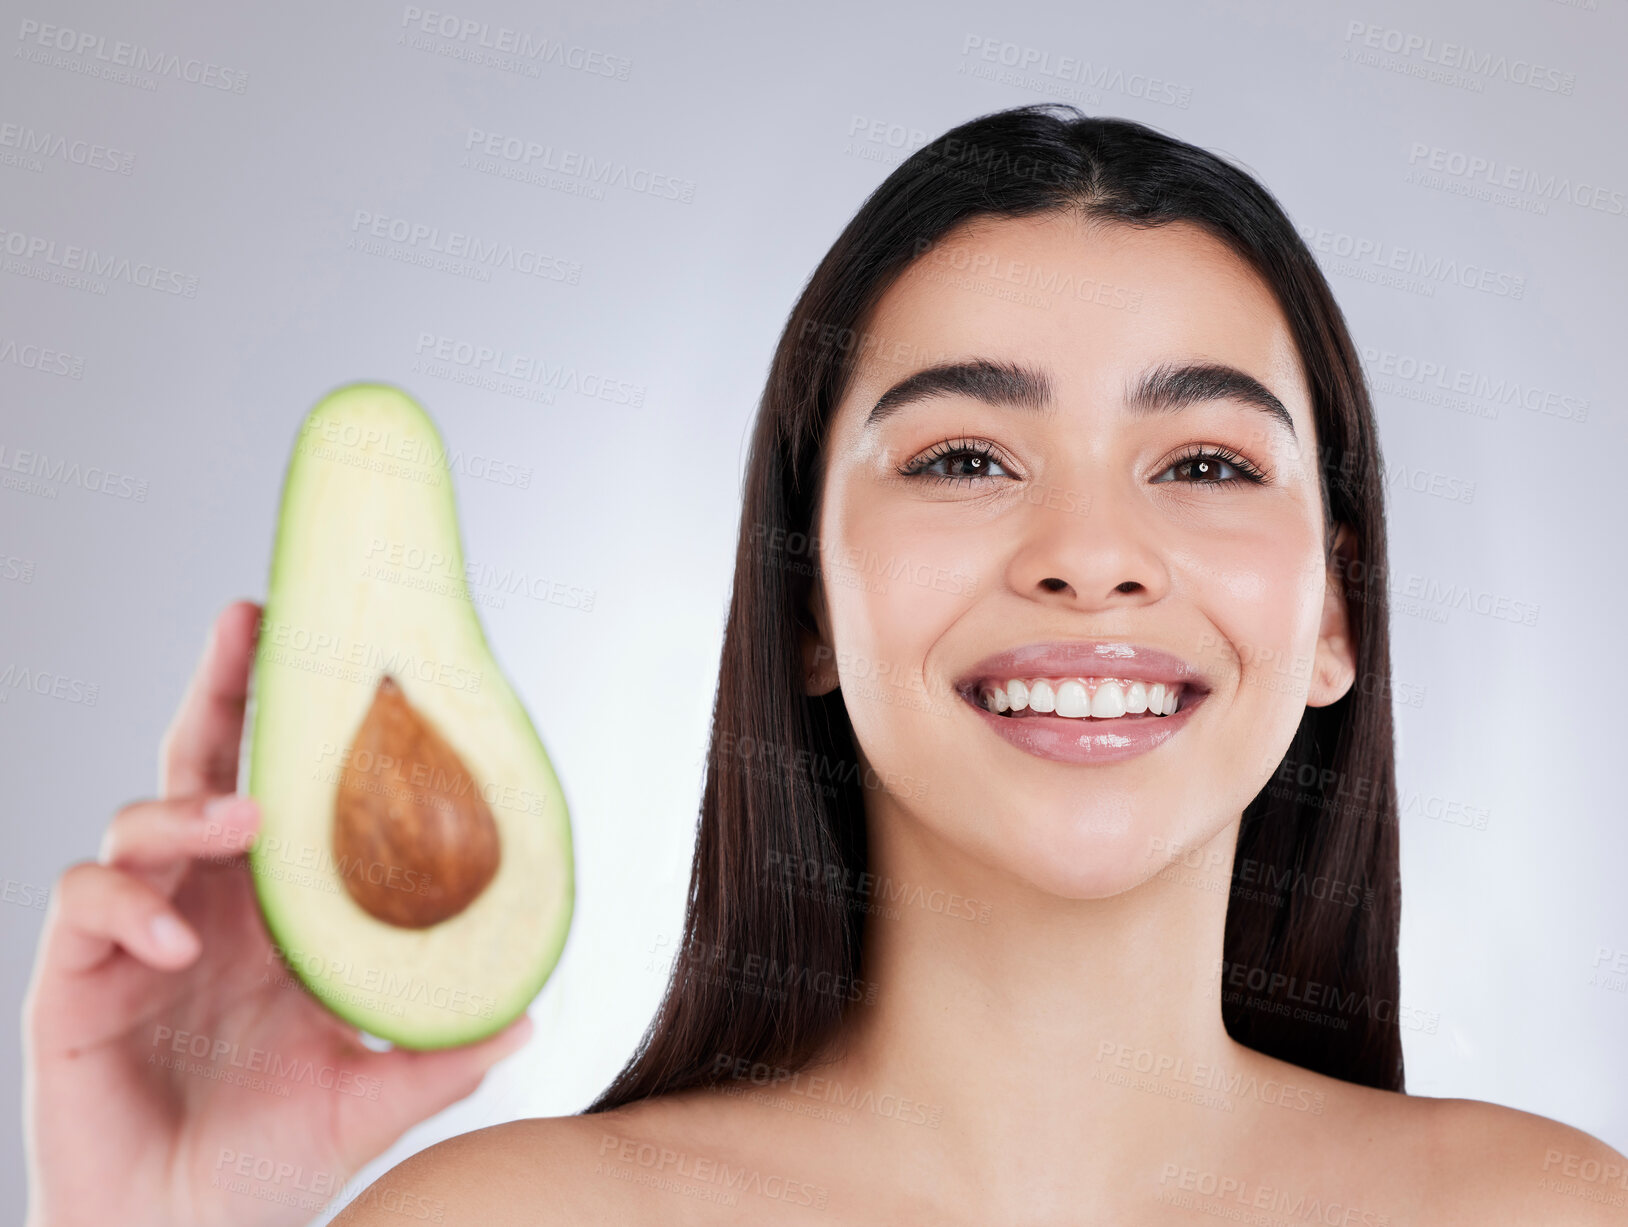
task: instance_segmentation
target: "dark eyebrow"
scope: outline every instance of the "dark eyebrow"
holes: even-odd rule
[[[997,363],[984,358],[937,365],[914,373],[894,385],[880,398],[867,416],[866,427],[875,425],[905,405],[943,395],[964,396],[997,406],[1042,410],[1051,407],[1051,383],[1045,371],[1015,363]],[[1168,362],[1146,372],[1125,396],[1126,407],[1136,414],[1175,412],[1195,403],[1223,399],[1236,400],[1259,409],[1279,421],[1295,437],[1292,415],[1279,399],[1256,378],[1227,364]]]
[[[1296,434],[1291,414],[1278,398],[1256,378],[1229,365],[1216,363],[1166,363],[1145,373],[1137,385],[1126,396],[1126,405],[1136,413],[1176,412],[1194,403],[1223,399],[1236,400],[1252,406],[1279,420],[1293,439]]]
[[[1048,408],[1051,402],[1050,382],[1045,372],[1013,363],[997,363],[984,358],[936,365],[914,373],[889,388],[868,414],[866,427],[874,425],[906,405],[942,395],[970,397],[992,405],[1037,409]]]

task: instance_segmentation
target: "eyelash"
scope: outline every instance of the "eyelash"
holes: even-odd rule
[[[1260,469],[1247,459],[1231,449],[1216,445],[1191,445],[1172,461],[1160,474],[1197,460],[1220,461],[1237,470],[1240,476],[1209,481],[1190,481],[1179,483],[1200,486],[1229,486],[1241,483],[1265,484],[1267,479]],[[924,471],[940,460],[955,456],[976,456],[1006,467],[1007,462],[983,440],[954,439],[941,442],[916,460],[898,470],[902,476],[911,477],[929,476]],[[979,479],[971,475],[932,474],[930,479],[937,483],[950,482],[973,482]]]
[[[984,441],[964,439],[947,440],[935,445],[919,458],[899,470],[902,476],[913,477],[922,476],[927,468],[941,460],[952,456],[971,455],[1005,466],[1005,460]],[[953,476],[935,474],[930,477],[936,482],[972,482],[978,479],[970,475]]]
[[[1265,474],[1249,460],[1231,449],[1217,445],[1190,445],[1190,447],[1172,461],[1162,473],[1196,460],[1220,461],[1237,470],[1242,476],[1211,481],[1197,481],[1182,483],[1204,486],[1228,486],[1243,483],[1259,485],[1267,483]]]

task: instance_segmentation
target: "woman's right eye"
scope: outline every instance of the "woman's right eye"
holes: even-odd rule
[[[1013,476],[991,450],[981,445],[966,443],[955,443],[947,445],[940,445],[901,471],[905,476],[921,476],[941,481],[976,481],[995,475],[1009,477]]]

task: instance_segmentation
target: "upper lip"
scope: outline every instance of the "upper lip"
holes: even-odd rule
[[[1202,694],[1211,688],[1197,668],[1177,655],[1150,647],[1117,640],[1033,642],[992,655],[962,674],[955,686],[965,692],[983,682],[999,683],[1011,678],[1066,677],[1114,677],[1153,683],[1181,683]]]

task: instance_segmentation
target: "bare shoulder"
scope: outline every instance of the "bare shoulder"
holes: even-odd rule
[[[1478,1100],[1411,1095],[1347,1082],[1273,1062],[1285,1085],[1297,1079],[1319,1107],[1324,1128],[1308,1129],[1286,1112],[1278,1122],[1290,1131],[1272,1139],[1271,1150],[1289,1165],[1275,1173],[1287,1188],[1303,1178],[1315,1179],[1324,1198],[1342,1197],[1365,1212],[1349,1221],[1429,1224],[1433,1227],[1604,1227],[1628,1227],[1628,1158],[1585,1131],[1533,1113]]]
[[[1437,1221],[1491,1224],[1541,1223],[1560,1227],[1628,1224],[1628,1158],[1585,1131],[1536,1114],[1478,1100],[1404,1096],[1420,1124],[1419,1135],[1430,1158],[1430,1195]]]
[[[711,1113],[685,1095],[665,1096],[606,1113],[516,1120],[449,1138],[408,1157],[359,1194],[333,1221],[334,1227],[400,1227],[403,1214],[448,1227],[497,1227],[614,1222],[698,1222],[706,1219],[704,1198],[677,1199],[659,1196],[663,1186],[651,1173],[666,1174],[674,1131],[689,1126],[706,1133]],[[674,1201],[691,1201],[676,1215]]]
[[[573,1196],[590,1188],[580,1175],[601,1122],[593,1115],[516,1120],[448,1138],[406,1158],[364,1190],[333,1220],[335,1227],[400,1226],[403,1214],[452,1227],[467,1223],[498,1227],[513,1223],[537,1224],[552,1221],[538,1212],[542,1204],[576,1200]],[[552,1220],[569,1223],[575,1215]]]

